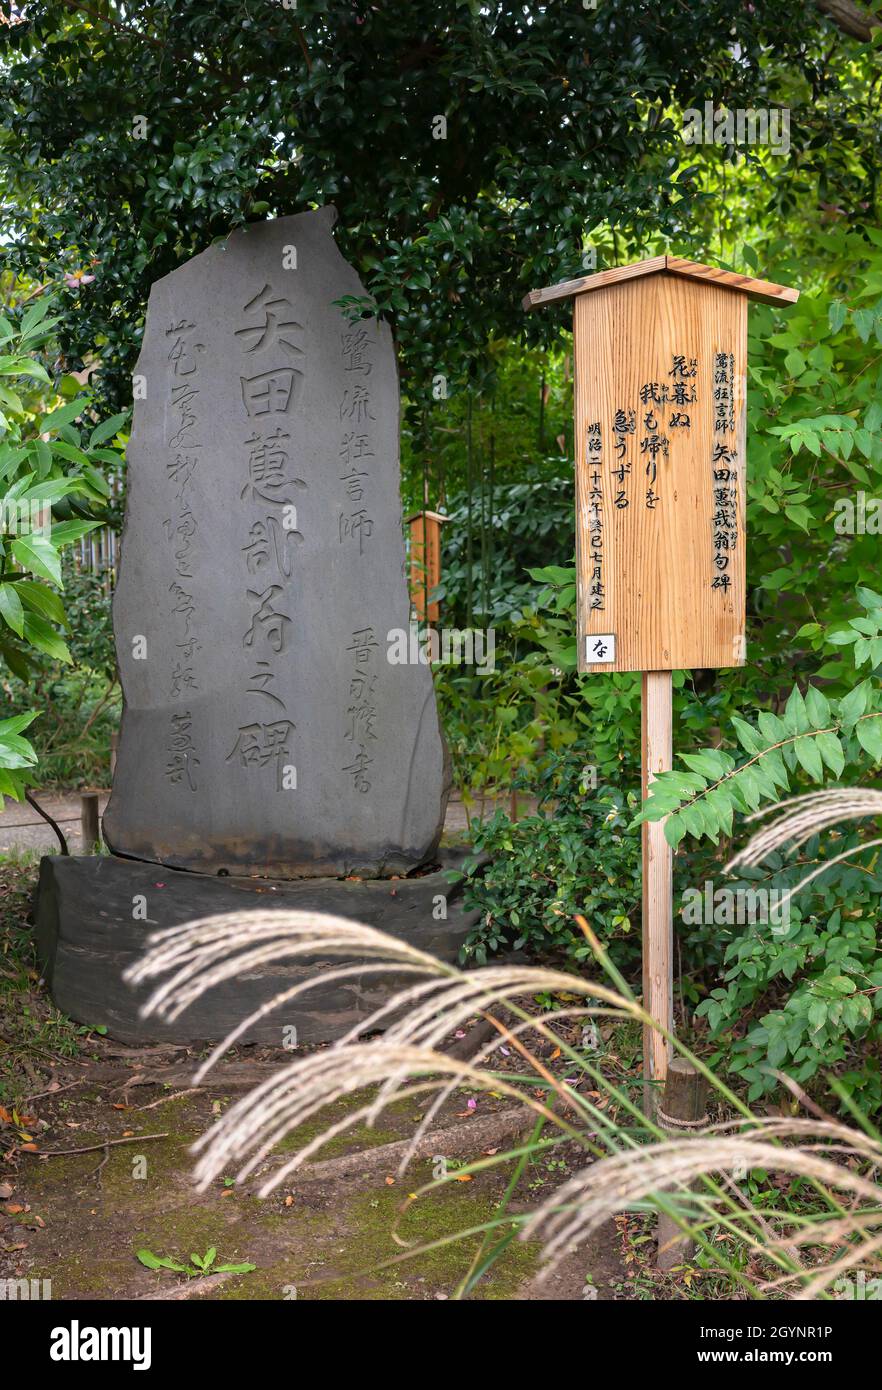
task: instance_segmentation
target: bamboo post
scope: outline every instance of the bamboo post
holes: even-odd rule
[[[94,852],[95,847],[100,841],[99,814],[99,801],[98,792],[81,792],[81,825],[84,853],[89,854]]]
[[[659,1107],[658,1120],[661,1127],[673,1137],[682,1137],[700,1127],[705,1122],[706,1080],[689,1060],[677,1056],[669,1064],[666,1076],[663,1098]],[[694,1252],[695,1242],[684,1234],[673,1218],[661,1211],[657,1225],[657,1268],[667,1271],[688,1261]]]
[[[664,836],[663,821],[642,824],[642,878],[643,900],[642,927],[643,975],[643,1004],[647,1012],[670,1032],[673,1028],[673,933],[672,910],[672,851]],[[672,768],[672,676],[670,671],[649,671],[642,674],[642,795],[645,801],[654,775]],[[669,1059],[669,1045],[660,1032],[645,1025],[643,1040],[644,1068],[644,1112],[651,1117],[654,1106],[654,1090],[665,1080]]]

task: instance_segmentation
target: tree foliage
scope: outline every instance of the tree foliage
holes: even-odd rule
[[[57,321],[48,298],[43,295],[15,318],[0,314],[0,677],[7,671],[27,683],[36,670],[35,652],[66,664],[72,659],[62,633],[67,624],[62,597],[62,551],[100,524],[93,514],[103,512],[110,490],[103,472],[121,464],[121,455],[105,446],[116,436],[126,417],[122,414],[101,423],[89,419],[90,396],[73,377],[52,378],[43,359]],[[24,734],[39,712],[30,709],[0,720],[0,808],[5,794],[21,799],[34,774],[38,756]]]
[[[832,108],[840,76],[824,66],[834,50],[857,47],[836,34],[817,8],[792,0],[773,6],[704,0],[698,24],[680,0],[606,0],[594,10],[575,4],[395,0],[379,7],[364,0],[302,0],[296,8],[234,0],[137,0],[124,6],[101,0],[82,6],[34,0],[2,31],[8,48],[0,77],[0,100],[9,116],[0,146],[12,263],[40,279],[75,276],[60,334],[71,360],[100,348],[104,391],[124,403],[149,284],[241,222],[334,202],[341,212],[340,241],[398,335],[408,396],[419,407],[439,371],[456,383],[485,365],[488,342],[525,331],[520,300],[526,289],[581,272],[584,245],[599,228],[616,256],[655,244],[686,247],[707,233],[703,158],[684,148],[676,110],[708,100],[745,107],[776,102],[776,87],[786,85],[809,119],[800,136],[806,154],[775,170],[783,194],[799,180],[812,189],[818,140],[811,113],[824,100],[839,130],[855,113]],[[555,313],[533,316],[527,332],[550,343],[562,319]]]

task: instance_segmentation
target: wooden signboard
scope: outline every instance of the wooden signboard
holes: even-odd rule
[[[745,397],[748,297],[792,303],[797,292],[670,257],[662,257],[609,271],[529,296],[530,305],[574,295],[576,510],[579,670],[640,671],[731,667],[743,664],[745,623]]]
[[[439,602],[430,602],[428,596],[441,581],[441,527],[449,518],[435,511],[425,510],[414,513],[405,519],[410,528],[410,591],[411,599],[418,621],[424,623],[435,624],[439,621],[440,607]]]
[[[735,667],[745,662],[745,553],[747,302],[791,304],[799,297],[796,290],[668,255],[532,292],[523,301],[527,309],[574,298],[576,543],[579,670],[584,672],[639,671],[643,673],[643,797],[654,774],[671,768],[671,672],[675,669]],[[644,1004],[653,1018],[672,1030],[672,961],[671,854],[660,823],[643,826]],[[646,1030],[645,1073],[650,1080],[663,1080],[669,1050],[660,1032]]]

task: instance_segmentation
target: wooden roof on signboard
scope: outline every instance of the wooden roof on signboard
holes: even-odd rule
[[[404,518],[404,523],[409,524],[423,517],[434,520],[442,524],[448,522],[451,518],[448,516],[429,509],[421,509],[410,514]]]
[[[799,290],[723,269],[698,263],[670,255],[662,255],[624,266],[615,267],[584,277],[529,292],[522,301],[524,309],[529,310],[634,278],[661,273],[666,273],[706,283],[710,283],[745,294],[754,301],[770,304],[792,304],[798,300]]]

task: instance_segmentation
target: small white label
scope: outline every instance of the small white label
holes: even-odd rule
[[[606,664],[615,662],[616,648],[616,639],[614,634],[601,634],[586,636],[586,661],[590,664]]]

